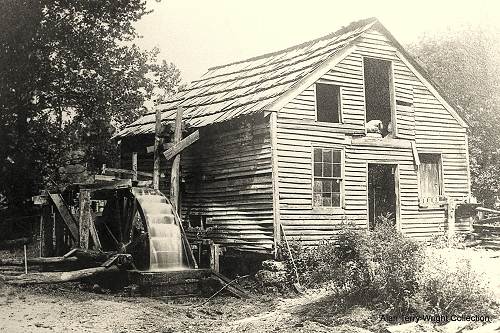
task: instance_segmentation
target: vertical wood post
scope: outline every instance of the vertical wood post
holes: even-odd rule
[[[42,257],[43,255],[43,228],[44,224],[43,220],[44,220],[45,209],[45,205],[44,204],[41,208],[41,213],[39,223],[39,257]]]
[[[80,210],[79,215],[79,247],[83,249],[89,249],[89,237],[91,217],[90,196],[90,190],[80,190],[79,205]]]
[[[53,219],[52,217],[54,213],[54,208],[51,204],[50,209],[44,210],[44,214],[43,225],[42,229],[43,229],[42,255],[42,256],[46,257],[53,256]]]
[[[56,213],[54,207],[52,207],[51,224],[51,242],[52,240],[51,246],[51,250],[53,254],[54,255],[58,255],[55,253],[56,249],[56,226]]]
[[[68,251],[66,251],[64,237],[64,230],[63,223],[60,217],[56,218],[54,223],[55,233],[55,245],[56,243],[55,251],[55,255],[58,256],[63,254]]]
[[[173,205],[175,210],[180,211],[178,210],[179,204],[179,190],[180,168],[180,159],[181,157],[179,152],[174,158],[172,163],[171,172],[170,195],[170,199]],[[183,108],[178,106],[177,111],[175,125],[173,141],[174,145],[182,140],[182,120]]]
[[[132,152],[132,169],[133,173],[132,180],[137,181],[137,152]],[[155,136],[155,140],[156,142],[156,138]]]
[[[213,241],[210,245],[210,268],[215,271],[218,272],[220,272],[220,268],[219,264],[220,260],[219,258],[220,252],[220,245],[218,244],[214,244]]]
[[[270,130],[271,153],[272,175],[273,203],[273,230],[274,252],[274,257],[277,258],[277,247],[281,240],[280,216],[279,189],[278,165],[277,142],[277,112],[271,112],[270,117],[270,124],[269,122]]]
[[[160,135],[161,129],[161,111],[156,107],[155,121],[156,119],[155,128],[154,150],[154,154],[153,177],[153,188],[159,190],[160,170],[160,151],[159,151],[161,143]]]
[[[451,240],[455,233],[455,219],[456,203],[454,199],[450,197],[447,201],[447,220],[448,234],[448,238],[451,242]]]

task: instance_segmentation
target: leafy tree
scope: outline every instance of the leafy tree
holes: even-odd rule
[[[138,48],[132,41],[138,37],[133,24],[147,13],[145,0],[82,0],[78,1],[60,0],[1,0],[0,5],[0,142],[0,193],[6,196],[12,204],[18,205],[45,186],[59,182],[58,167],[66,163],[67,151],[75,149],[83,150],[89,169],[97,169],[102,163],[113,164],[117,157],[116,143],[109,140],[119,126],[134,119],[144,111],[144,101],[150,98],[154,86],[162,86],[173,92],[180,81],[180,74],[173,64],[157,64],[157,50],[147,52]]]
[[[409,46],[410,52],[421,62],[431,75],[445,91],[448,98],[458,106],[458,111],[469,124],[469,144],[472,186],[473,194],[481,201],[488,205],[492,204],[500,189],[500,57],[500,39],[498,33],[487,27],[463,27],[454,31],[450,30],[435,36],[425,35],[417,44]]]

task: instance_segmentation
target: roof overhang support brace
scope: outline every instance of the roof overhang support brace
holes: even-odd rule
[[[420,162],[416,145],[415,141],[411,141],[411,146],[413,155],[414,163],[418,169],[420,165]]]

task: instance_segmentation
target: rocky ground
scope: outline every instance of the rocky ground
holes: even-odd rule
[[[388,324],[381,320],[377,309],[369,309],[358,307],[352,307],[340,312],[335,310],[335,296],[326,289],[308,291],[302,296],[291,296],[254,294],[248,299],[242,300],[227,296],[216,297],[205,303],[207,299],[197,298],[187,298],[174,300],[130,297],[120,294],[102,294],[80,291],[77,284],[65,284],[24,288],[10,286],[3,284],[0,288],[0,332],[118,332],[323,332],[363,333],[372,332],[383,332]],[[450,251],[451,256],[469,256],[475,268],[489,280],[496,297],[500,301],[500,253],[491,251],[454,250]]]

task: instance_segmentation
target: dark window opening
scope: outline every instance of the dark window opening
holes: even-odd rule
[[[370,58],[364,58],[364,72],[365,94],[366,112],[367,132],[378,134],[384,137],[393,132],[392,113],[392,104],[391,91],[392,87],[391,66],[391,62],[389,61]]]
[[[206,217],[202,215],[189,215],[189,226],[195,228],[206,229]]]
[[[313,207],[341,207],[341,194],[342,172],[342,155],[341,150],[335,149],[330,149],[314,148],[314,155],[313,194]]]
[[[341,121],[340,112],[341,109],[340,104],[340,87],[335,85],[327,84],[316,84],[316,99],[317,121],[321,122],[325,122],[338,123]]]

